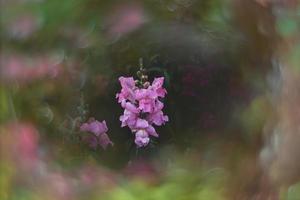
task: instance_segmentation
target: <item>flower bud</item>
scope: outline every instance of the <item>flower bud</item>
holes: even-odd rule
[[[137,74],[137,75],[140,79],[143,75],[141,71],[138,71]]]
[[[150,85],[150,81],[149,83],[148,81],[144,83],[143,86],[144,88],[148,88]]]
[[[142,75],[141,79],[144,81],[148,80],[148,76],[146,75]]]

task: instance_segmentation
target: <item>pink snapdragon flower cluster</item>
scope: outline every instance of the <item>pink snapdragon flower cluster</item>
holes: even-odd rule
[[[88,121],[90,122],[84,123],[80,126],[80,131],[85,132],[91,133],[91,134],[84,137],[85,141],[88,143],[91,148],[96,149],[99,144],[103,149],[106,149],[108,145],[113,145],[113,144],[107,134],[108,129],[106,123],[105,119],[101,122],[100,122],[96,120],[92,119]]]
[[[150,136],[159,137],[153,125],[160,126],[164,124],[164,123],[168,121],[168,116],[164,115],[162,111],[164,104],[158,98],[164,98],[167,92],[163,87],[164,77],[155,78],[151,85],[149,82],[146,82],[139,87],[137,83],[132,77],[120,77],[119,80],[122,88],[120,93],[117,94],[116,97],[124,110],[124,114],[120,116],[120,121],[122,122],[121,127],[128,126],[135,135],[135,142],[138,147],[142,147],[147,146],[150,140]]]

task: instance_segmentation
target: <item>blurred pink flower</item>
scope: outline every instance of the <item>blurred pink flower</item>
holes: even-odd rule
[[[96,166],[89,164],[84,166],[83,167],[79,172],[79,179],[81,183],[82,187],[86,187],[87,189],[96,188],[99,190],[100,187],[103,190],[109,189],[115,186],[116,186],[117,182],[117,176],[116,178],[117,173],[106,170],[106,169],[99,166]]]
[[[143,160],[137,160],[130,162],[130,164],[125,168],[124,173],[131,178],[140,179],[144,182],[151,184],[154,184],[158,182],[160,177],[159,171],[157,169],[153,163]]]
[[[113,144],[106,133],[108,130],[105,119],[101,122],[92,119],[90,122],[84,123],[80,126],[80,131],[92,133],[92,135],[87,135],[89,136],[85,137],[85,141],[88,143],[91,148],[96,149],[99,144],[103,149],[106,149],[108,145],[113,145]]]
[[[126,34],[136,29],[146,22],[146,16],[143,9],[141,5],[137,4],[127,4],[129,5],[124,5],[116,7],[113,12],[115,14],[111,16],[108,20],[109,27],[108,32],[109,36],[115,37],[121,35]]]
[[[14,54],[16,55],[10,54],[2,54],[0,57],[1,62],[0,69],[0,75],[2,79],[6,82],[11,82],[16,81],[22,83],[27,83],[36,80],[46,78],[50,78],[57,77],[58,74],[61,73],[61,67],[56,61],[54,57],[41,55],[37,56],[26,57],[22,55]]]
[[[7,23],[4,27],[6,30],[7,34],[11,37],[18,39],[25,39],[31,36],[34,32],[38,30],[40,23],[39,24],[39,19],[35,16],[31,14],[25,14],[27,15],[20,16],[13,20]]]
[[[3,153],[7,154],[11,158],[18,164],[16,166],[21,169],[28,170],[32,169],[36,166],[38,159],[38,132],[32,124],[23,122],[21,123],[15,122],[4,126],[4,133],[1,138],[1,142],[5,142],[6,143],[1,143],[2,147],[0,148],[5,148]]]
[[[28,124],[26,124],[19,126],[21,125],[14,127],[17,129],[14,131],[18,131],[19,132],[18,143],[19,152],[24,158],[29,160],[31,161],[36,159],[37,157],[37,152],[38,148],[37,144],[38,140],[38,135],[36,130],[32,125]]]
[[[83,123],[80,128],[81,131],[91,132],[95,134],[96,136],[100,136],[99,135],[104,133],[108,131],[108,130],[105,120],[104,120],[101,122],[100,122],[96,120],[94,121],[93,121],[89,123]]]
[[[73,193],[74,193],[71,181],[70,181],[69,177],[68,177],[61,173],[55,172],[50,172],[45,178],[47,179],[46,182],[48,191],[53,198],[58,199],[62,199],[64,200],[69,199],[73,199]]]

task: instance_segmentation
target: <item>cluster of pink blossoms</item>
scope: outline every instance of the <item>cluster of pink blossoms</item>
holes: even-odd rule
[[[163,87],[164,78],[162,77],[153,79],[152,85],[148,82],[138,85],[138,81],[136,81],[131,77],[120,77],[119,80],[122,88],[120,93],[117,94],[116,97],[124,110],[123,116],[120,116],[120,121],[122,122],[121,127],[128,126],[135,135],[135,142],[138,147],[142,147],[147,146],[150,140],[150,136],[158,137],[158,136],[153,125],[161,126],[168,121],[168,116],[164,115],[162,111],[164,104],[158,99],[165,97],[167,91]]]
[[[105,119],[101,122],[97,121],[92,118],[87,123],[83,123],[80,127],[80,131],[90,133],[90,135],[86,135],[86,137],[84,137],[84,140],[88,143],[91,148],[96,149],[99,144],[103,149],[106,149],[108,145],[113,145],[113,144],[107,134],[108,129],[106,123]]]

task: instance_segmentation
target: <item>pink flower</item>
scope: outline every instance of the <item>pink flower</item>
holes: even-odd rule
[[[83,139],[86,143],[87,143],[89,147],[95,150],[96,149],[98,145],[98,141],[97,137],[93,136],[88,136]]]
[[[151,87],[156,93],[159,97],[165,97],[165,94],[168,92],[161,86],[163,86],[164,78],[165,77],[158,77],[160,78],[155,78],[153,82],[152,81],[152,85]]]
[[[106,133],[104,133],[100,135],[99,138],[99,142],[100,146],[104,149],[106,149],[108,145],[113,145],[113,144],[110,139]]]
[[[39,141],[39,135],[38,131],[34,125],[30,123],[26,122],[14,122],[6,125],[4,124],[0,128],[0,153],[4,153],[10,156],[20,170],[31,171],[37,167],[39,159],[38,153],[39,149],[38,143]]]
[[[121,117],[120,115],[120,121],[122,122],[121,127],[123,127],[127,126],[131,128],[132,126],[133,128],[136,123],[137,117],[138,119],[138,114],[136,113],[134,113],[126,109],[125,108],[124,113]]]
[[[111,13],[115,13],[107,21],[110,26],[107,28],[109,28],[108,33],[110,37],[114,37],[129,33],[134,30],[141,26],[146,21],[146,17],[143,8],[138,4],[129,4],[125,5],[119,6]]]
[[[139,109],[144,112],[152,112],[154,108],[155,100],[158,96],[153,90],[149,89],[138,89],[137,91],[136,89],[135,97],[139,102]]]
[[[148,112],[148,113],[152,112],[154,108],[153,109],[154,105],[154,100],[147,98],[143,99],[142,98],[139,102],[139,109],[143,111],[144,112]]]
[[[136,121],[136,123],[134,127],[136,129],[144,129],[148,127],[149,125],[149,124],[146,120],[138,118]]]
[[[106,122],[104,121],[101,123],[97,121],[93,121],[95,122],[90,123],[90,132],[92,132],[97,136],[98,136],[103,133],[107,132],[108,129],[106,125]]]
[[[11,37],[18,39],[26,39],[31,36],[32,36],[33,33],[38,30],[41,24],[40,21],[37,16],[35,16],[30,14],[26,14],[21,16],[20,16],[15,19],[11,20],[4,28],[6,29],[7,34]]]
[[[6,82],[10,83],[16,81],[22,83],[26,83],[47,78],[54,78],[58,76],[62,71],[61,64],[55,62],[54,57],[42,55],[38,56],[31,56],[7,54],[1,54],[0,57],[1,62],[0,69],[0,78]]]
[[[140,130],[136,132],[135,137],[135,143],[136,143],[138,147],[142,147],[147,146],[150,140],[148,133],[144,130]]]
[[[106,149],[108,145],[113,145],[113,144],[106,133],[108,130],[105,120],[101,121],[103,122],[96,121],[98,120],[94,120],[88,123],[83,123],[80,127],[80,131],[93,133],[92,134],[94,135],[87,135],[89,136],[85,137],[85,141],[88,143],[91,148],[96,149],[99,144],[103,149]]]
[[[80,130],[83,131],[91,132],[95,134],[97,136],[98,136],[103,133],[107,132],[108,130],[105,120],[104,120],[101,122],[100,122],[96,120],[92,122],[88,124],[89,123],[85,123],[81,125]]]
[[[167,116],[163,114],[162,109],[164,105],[162,102],[158,101],[157,100],[154,108],[154,111],[149,114],[147,118],[149,122],[150,122],[156,125],[160,126],[169,120]]]
[[[164,122],[168,122],[169,120],[168,116],[162,114],[164,113],[161,111],[157,111],[159,112],[152,113],[149,115],[148,120],[158,126],[162,126],[161,125],[166,123]]]
[[[143,147],[147,145],[150,140],[150,136],[158,137],[158,136],[153,125],[161,126],[162,125],[169,120],[167,116],[163,114],[162,110],[164,105],[159,99],[159,97],[163,98],[167,92],[163,87],[164,78],[162,77],[154,79],[153,83],[149,86],[139,87],[135,85],[135,80],[131,77],[120,77],[119,80],[122,87],[121,92],[117,94],[118,101],[124,109],[124,113],[120,117],[120,121],[122,122],[121,127],[128,126],[135,135],[135,142],[138,147]]]
[[[148,121],[144,119],[138,118],[136,121],[135,125],[132,127],[132,131],[135,132],[143,129],[144,130],[149,134],[147,135],[151,135],[155,137],[158,137],[158,135],[155,130],[153,126],[151,125],[150,125]]]
[[[121,92],[116,95],[116,98],[118,98],[118,102],[120,103],[125,100],[129,100],[133,102],[134,100],[134,94],[133,90],[135,89],[135,83],[133,78],[131,77],[125,78],[127,77],[120,77],[119,80],[121,84],[122,88]]]
[[[140,180],[151,185],[152,185],[159,182],[160,173],[159,172],[156,167],[154,163],[144,160],[139,159],[131,162],[130,163],[125,169],[124,171],[126,175],[132,179],[132,178]]]
[[[139,113],[140,112],[138,108],[133,104],[130,102],[122,101],[121,106],[125,109],[133,113]]]

